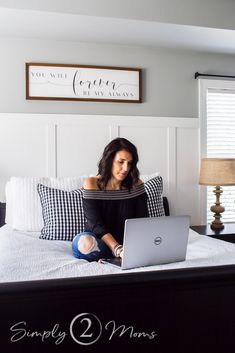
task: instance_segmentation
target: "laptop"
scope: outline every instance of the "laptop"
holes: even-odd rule
[[[190,221],[190,216],[165,216],[161,217],[155,217],[131,219],[127,219],[125,222],[123,252],[123,258],[103,259],[101,262],[117,266],[124,270],[138,267],[155,265],[171,263],[185,260],[187,247]]]

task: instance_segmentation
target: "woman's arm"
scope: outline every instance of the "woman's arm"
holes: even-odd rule
[[[103,223],[100,211],[100,200],[83,199],[83,204],[84,212],[87,223],[88,229],[96,234],[109,248],[115,254],[115,249],[119,245],[113,236],[109,231],[109,230]],[[98,190],[97,181],[98,177],[90,177],[85,180],[83,187],[86,190]]]
[[[148,194],[144,193],[136,198],[136,203],[135,211],[136,215],[134,215],[138,218],[143,217],[148,217],[147,199],[147,195]],[[115,249],[117,249],[118,254],[118,258],[120,255],[121,259],[123,254],[123,249],[121,248],[117,248],[119,245],[115,239],[112,235],[113,234],[108,233],[103,236],[102,239],[110,249],[114,252]],[[137,183],[134,185],[136,186],[144,184],[142,180],[139,179]]]
[[[118,250],[120,250],[122,249],[121,247],[118,249],[117,248],[120,244],[118,243],[112,235],[111,233],[107,233],[101,238],[104,242],[110,249],[114,255],[114,256],[118,257],[122,257],[122,253],[123,252],[119,251],[116,253],[116,249]]]
[[[119,245],[118,243],[110,232],[108,228],[103,224],[103,221],[100,212],[100,202],[103,202],[99,200],[84,199],[83,202],[83,207],[86,220],[86,230],[90,231],[95,233],[97,237],[103,241],[105,243],[115,256],[120,256],[119,254],[115,254],[115,248]]]

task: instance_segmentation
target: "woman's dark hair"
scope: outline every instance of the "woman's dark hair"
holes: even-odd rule
[[[120,150],[124,150],[128,152],[132,155],[132,161],[130,170],[125,179],[122,181],[121,186],[127,188],[129,191],[139,178],[139,171],[137,167],[137,163],[139,159],[137,149],[131,142],[124,138],[116,138],[110,142],[105,148],[102,156],[98,164],[98,175],[100,175],[98,182],[98,186],[101,190],[105,190],[106,186],[112,175],[111,174],[113,162],[115,156]]]

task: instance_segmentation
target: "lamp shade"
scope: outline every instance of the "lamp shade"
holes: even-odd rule
[[[204,185],[220,186],[221,185],[235,185],[235,159],[231,158],[205,158],[201,160],[201,163],[199,183],[199,184]]]

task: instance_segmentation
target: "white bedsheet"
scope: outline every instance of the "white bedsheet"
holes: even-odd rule
[[[235,264],[235,244],[213,239],[205,236],[200,235],[190,229],[186,261],[163,265],[145,267],[124,271],[107,264],[102,264],[95,262],[90,263],[84,260],[80,260],[73,257],[70,242],[45,240],[39,239],[39,233],[14,231],[10,226],[6,225],[0,229],[0,282],[6,282],[45,279],[60,278],[76,277],[142,271],[162,270],[179,268],[194,267],[211,266],[231,264]]]

